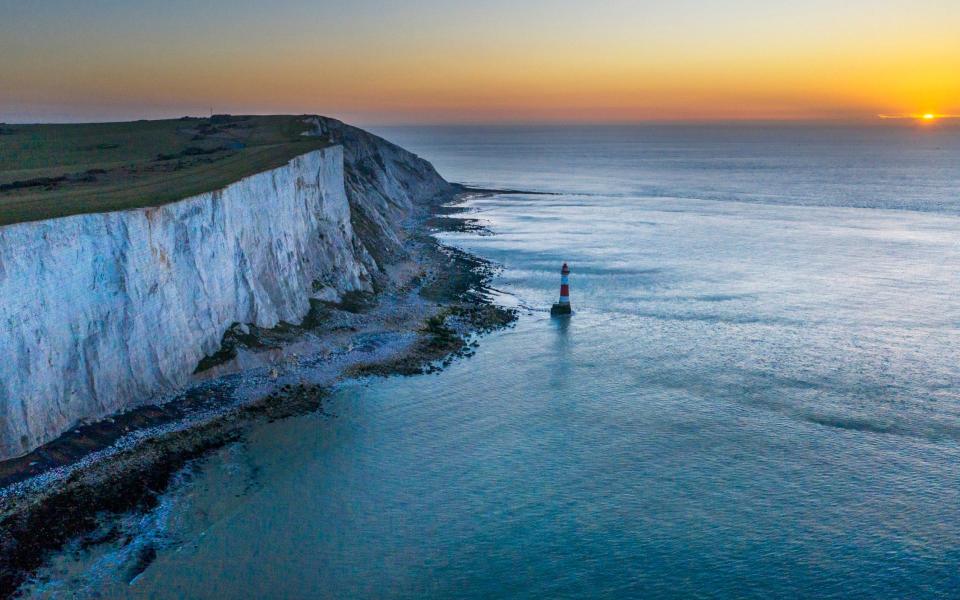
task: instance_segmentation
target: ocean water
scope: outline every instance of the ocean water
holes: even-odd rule
[[[773,597],[960,598],[960,129],[739,126],[524,127],[387,128],[378,132],[430,159],[449,180],[542,194],[512,193],[473,199],[466,217],[477,219],[494,235],[446,234],[444,239],[504,266],[494,285],[501,301],[522,309],[516,327],[481,339],[477,354],[436,375],[350,383],[337,392],[324,413],[271,423],[184,473],[154,514],[124,525],[133,544],[70,551],[58,560],[37,593],[173,598],[412,598],[435,597],[768,598]],[[571,265],[572,318],[550,319],[563,260]]]

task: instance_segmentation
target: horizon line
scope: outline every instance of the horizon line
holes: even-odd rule
[[[762,124],[799,125],[810,124],[861,125],[887,125],[889,121],[924,121],[924,114],[880,114],[840,117],[726,117],[722,118],[706,117],[626,119],[566,119],[552,118],[538,119],[532,118],[476,119],[396,119],[364,118],[360,115],[340,116],[335,113],[311,112],[275,112],[241,111],[236,112],[214,112],[213,115],[254,116],[316,116],[330,117],[352,124],[358,124],[368,127],[466,126],[617,126],[640,125],[717,125]],[[126,118],[120,116],[88,119],[68,117],[54,117],[37,120],[14,119],[4,118],[0,112],[0,124],[15,125],[46,125],[131,123],[143,121],[175,120],[187,118],[204,119],[210,118],[210,114],[184,114],[177,116]],[[932,113],[935,121],[960,121],[960,115]]]

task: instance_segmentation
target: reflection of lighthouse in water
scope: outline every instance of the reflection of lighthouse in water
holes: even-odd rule
[[[552,306],[551,311],[552,316],[570,315],[572,312],[569,297],[569,275],[570,271],[567,264],[564,263],[561,270],[561,288],[559,301]]]

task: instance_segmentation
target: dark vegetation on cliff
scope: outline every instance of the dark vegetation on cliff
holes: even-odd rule
[[[313,127],[301,116],[245,116],[215,115],[211,118],[187,118],[168,120],[82,124],[4,125],[0,137],[0,225],[87,213],[111,211],[160,205],[221,188],[244,177],[281,166],[294,157],[330,144],[327,137],[301,135]]]

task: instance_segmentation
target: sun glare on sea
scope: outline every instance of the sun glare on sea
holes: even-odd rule
[[[925,113],[888,114],[881,114],[877,115],[880,119],[889,120],[912,120],[924,124],[931,124],[946,119],[955,119],[960,118],[960,115],[956,115],[929,112]]]

